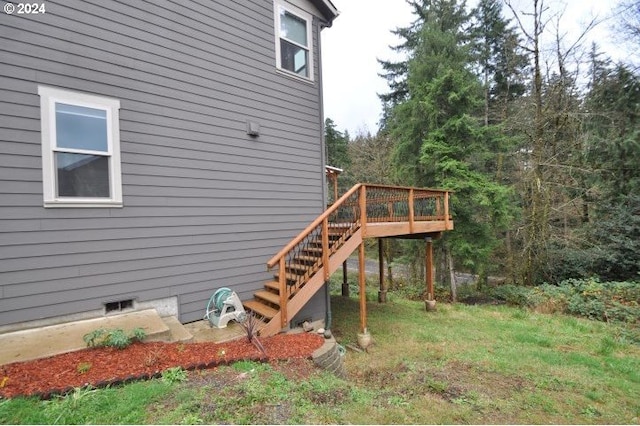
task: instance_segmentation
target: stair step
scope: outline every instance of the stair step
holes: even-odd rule
[[[309,244],[313,246],[317,246],[321,247],[322,245],[322,238],[318,237],[311,240],[309,240]],[[342,233],[330,233],[328,236],[329,241],[335,241],[341,238],[342,237]]]
[[[261,290],[253,294],[256,299],[261,299],[278,306],[280,305],[280,298],[279,294],[278,294],[268,291]]]
[[[352,227],[353,225],[353,223],[343,222],[345,223],[329,223],[328,225],[329,229],[348,229]]]
[[[172,342],[189,342],[193,341],[193,336],[187,329],[176,317],[172,316],[168,316],[166,317],[162,317],[163,322],[169,327]]]
[[[330,235],[341,235],[345,233],[348,229],[349,228],[341,227],[331,227],[331,225],[328,229]]]
[[[309,270],[312,265],[308,265],[304,263],[292,262],[286,268],[286,270],[291,272],[295,274],[297,270],[303,274],[307,272],[307,270]]]
[[[305,253],[309,253],[314,254],[312,253],[318,254],[318,258],[322,253],[322,248],[320,247],[307,247],[301,250]]]
[[[285,279],[288,281],[296,282],[303,274],[298,274],[290,272],[286,272],[285,275]],[[276,273],[273,277],[277,280],[279,280],[279,273]]]
[[[243,302],[244,307],[249,310],[267,319],[273,318],[279,311],[266,305],[256,300],[250,300],[252,301]]]
[[[265,282],[265,287],[268,289],[274,290],[278,292],[279,292],[280,286],[278,281],[270,281],[266,283]]]
[[[296,256],[293,260],[297,262],[303,263],[315,263],[322,258],[318,256],[311,256],[299,255],[301,256]]]

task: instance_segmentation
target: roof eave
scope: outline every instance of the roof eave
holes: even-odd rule
[[[314,4],[319,10],[323,15],[327,22],[327,26],[331,26],[334,19],[339,15],[339,11],[337,9],[330,0],[311,0]]]

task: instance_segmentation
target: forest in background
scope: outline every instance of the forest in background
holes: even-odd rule
[[[328,165],[345,169],[339,180],[341,194],[357,182],[449,189],[455,192],[450,203],[456,229],[435,242],[437,283],[455,288],[449,268],[478,275],[477,288],[481,290],[492,276],[507,284],[526,285],[556,284],[568,279],[595,278],[604,281],[640,281],[640,71],[632,62],[614,62],[594,44],[585,46],[583,39],[598,22],[594,21],[571,39],[562,29],[562,16],[551,11],[543,0],[529,0],[514,7],[510,0],[482,0],[470,11],[462,0],[423,0],[410,1],[415,19],[410,26],[392,31],[403,41],[392,48],[407,58],[397,62],[380,59],[381,75],[388,82],[388,92],[379,95],[384,110],[377,133],[352,135],[338,129],[330,117],[324,122]],[[415,281],[424,281],[424,243],[384,239],[384,254],[387,265],[408,264]],[[624,36],[628,51],[640,49],[640,0],[627,0],[618,5],[615,17],[619,36]]]

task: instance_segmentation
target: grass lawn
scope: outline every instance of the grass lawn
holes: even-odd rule
[[[561,315],[546,315],[504,306],[475,306],[438,304],[436,311],[427,313],[422,303],[391,297],[388,304],[368,303],[368,327],[375,341],[367,353],[347,352],[348,381],[317,371],[304,379],[293,378],[269,365],[245,362],[211,371],[190,373],[188,381],[171,383],[155,380],[100,390],[80,390],[67,397],[49,401],[22,399],[0,401],[0,423],[42,424],[101,423],[159,424],[238,423],[355,423],[364,424],[487,423],[510,424],[523,423],[636,424],[640,423],[640,346],[626,342],[617,326]],[[333,296],[333,331],[340,344],[355,344],[359,323],[358,300]]]

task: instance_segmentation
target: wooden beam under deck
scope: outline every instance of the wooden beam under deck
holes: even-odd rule
[[[412,224],[408,222],[383,222],[367,223],[365,235],[366,238],[382,237],[393,237],[408,236],[414,234],[427,234],[445,231],[453,229],[453,221],[443,221],[429,221],[427,222],[417,221]]]

